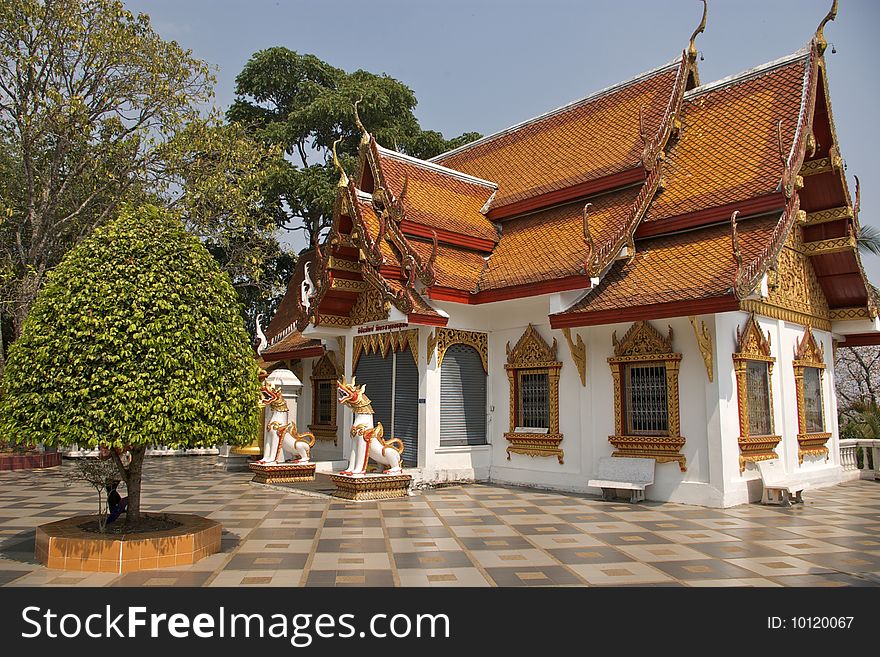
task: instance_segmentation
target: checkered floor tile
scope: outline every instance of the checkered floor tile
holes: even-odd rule
[[[313,497],[251,485],[249,473],[229,473],[218,467],[213,456],[147,460],[143,497],[145,511],[187,512],[214,518],[223,524],[222,551],[191,565],[121,575],[48,570],[34,561],[34,527],[63,517],[94,512],[94,493],[83,486],[66,484],[71,462],[49,470],[0,472],[0,586],[615,586],[880,586],[880,482],[856,481],[809,492],[804,505],[790,509],[752,504],[723,510],[653,502],[632,505],[604,502],[593,497],[478,484],[427,490],[409,498],[357,504],[333,499]]]

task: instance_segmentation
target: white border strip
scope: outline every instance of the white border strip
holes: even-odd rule
[[[436,171],[457,179],[487,187],[497,191],[498,185],[496,183],[454,170],[435,163],[431,161],[422,160],[399,152],[388,149],[377,144],[377,148],[380,153],[394,159],[396,159],[416,165],[426,169]]]
[[[705,93],[727,87],[751,78],[758,77],[770,71],[795,61],[801,58],[809,56],[809,48],[804,47],[796,52],[758,66],[698,87],[686,92],[684,96],[686,100]]]

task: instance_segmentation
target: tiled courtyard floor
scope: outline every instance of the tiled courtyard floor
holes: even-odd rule
[[[34,562],[34,526],[67,516],[95,512],[95,494],[83,485],[66,486],[64,474],[71,464],[43,471],[0,473],[0,586],[545,586],[549,585],[796,586],[880,586],[880,482],[857,481],[805,493],[805,504],[789,509],[752,504],[721,510],[665,503],[607,503],[591,497],[480,485],[440,488],[404,499],[355,504],[310,497],[252,486],[249,473],[226,473],[215,465],[214,457],[173,457],[148,459],[143,510],[196,513],[223,522],[222,551],[193,565],[121,575],[49,570]]]

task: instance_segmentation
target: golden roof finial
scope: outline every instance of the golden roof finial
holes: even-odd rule
[[[691,61],[695,61],[697,56],[697,50],[695,44],[696,37],[701,33],[705,31],[707,20],[707,0],[701,0],[703,3],[703,9],[702,18],[700,23],[691,36],[688,48],[688,55]]]
[[[730,217],[732,236],[732,246],[733,256],[737,265],[737,274],[742,266],[742,254],[739,245],[737,222],[737,216],[739,215],[739,211],[735,210]]]
[[[828,13],[821,22],[815,34],[815,38],[819,55],[821,56],[826,49],[828,44],[824,34],[824,28],[827,23],[835,19],[838,11],[838,0],[833,0],[832,6]]]
[[[337,151],[337,144],[343,139],[340,137],[334,141],[332,148],[332,161],[335,169],[339,172],[340,176],[338,184],[339,187],[348,187],[348,177],[338,158]]]
[[[361,142],[364,143],[369,142],[370,137],[368,132],[361,120],[359,115],[358,108],[358,104],[364,100],[362,95],[354,104],[354,115],[355,121],[357,128],[361,131],[362,135]]]

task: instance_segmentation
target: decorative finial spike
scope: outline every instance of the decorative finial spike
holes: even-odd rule
[[[820,56],[823,54],[827,47],[828,43],[824,35],[824,28],[827,23],[835,19],[838,11],[838,0],[833,0],[832,6],[828,13],[821,22],[816,32],[815,36],[818,52]]]
[[[691,36],[688,48],[688,56],[692,62],[696,60],[697,54],[697,50],[695,44],[695,40],[697,36],[705,31],[707,20],[707,0],[701,0],[703,3],[703,9],[702,18],[700,23]]]
[[[358,110],[358,104],[363,101],[362,95],[354,104],[354,115],[355,121],[357,128],[361,131],[364,136],[369,135],[365,127],[360,118]]]
[[[855,200],[853,212],[857,218],[860,210],[860,182],[858,176],[854,176],[855,180],[855,185],[856,189],[855,192]]]
[[[589,209],[592,205],[592,203],[586,203],[583,210],[583,233],[585,241],[592,247],[592,240],[591,233],[589,227]]]
[[[337,145],[343,138],[339,138],[334,141],[332,148],[332,159],[334,167],[340,174],[338,185],[340,187],[347,187],[348,183],[348,178],[338,158],[337,149]]]
[[[737,227],[737,217],[740,211],[736,210],[731,214],[732,243],[733,255],[737,265],[737,269],[741,268],[742,264],[742,255],[739,247]]]

